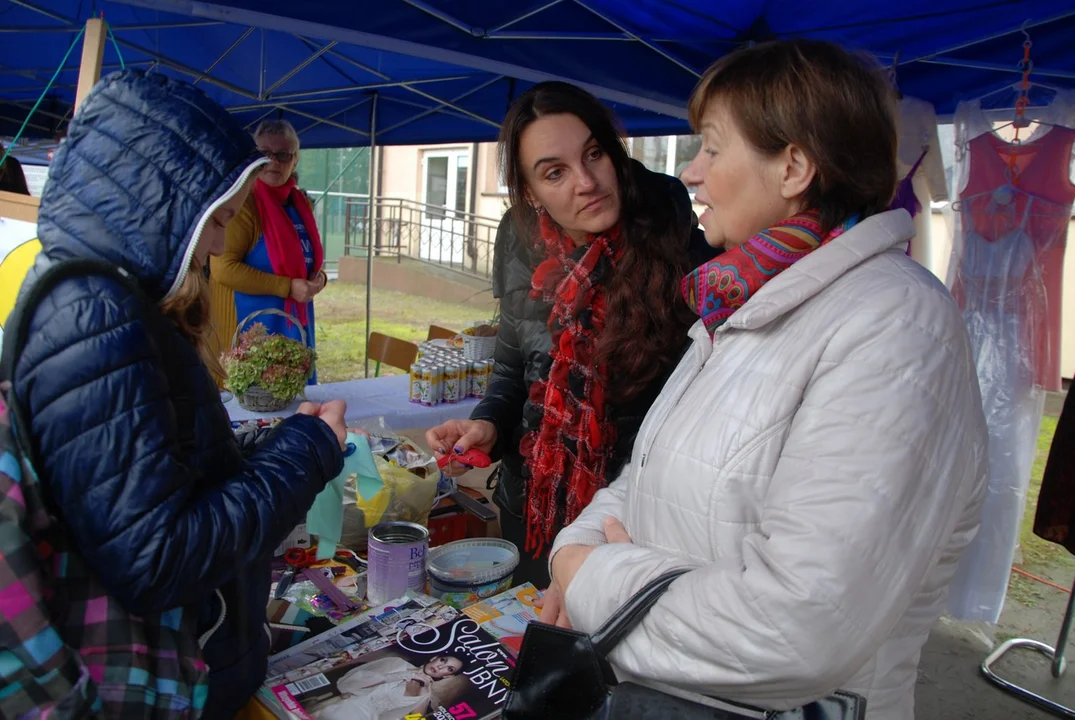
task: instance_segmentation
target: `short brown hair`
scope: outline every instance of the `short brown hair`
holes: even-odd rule
[[[763,43],[728,54],[712,65],[703,75],[689,100],[688,117],[696,132],[711,101],[722,100],[741,133],[761,154],[777,154],[792,143],[802,149],[817,167],[817,176],[803,198],[807,207],[819,209],[825,232],[858,214],[861,219],[888,209],[897,187],[897,135],[895,113],[895,94],[878,63],[872,58],[854,54],[830,42],[801,39]]]

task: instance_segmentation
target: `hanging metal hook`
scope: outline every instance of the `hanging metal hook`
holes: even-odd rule
[[[1024,48],[1029,48],[1033,45],[1029,34],[1027,28],[1029,23],[1029,19],[1025,20],[1020,29],[1020,31],[1024,36]]]

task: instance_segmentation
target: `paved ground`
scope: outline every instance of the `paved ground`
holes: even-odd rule
[[[980,662],[1001,642],[1013,637],[1027,637],[1052,645],[1056,642],[1069,594],[1045,585],[1030,582],[1030,591],[1009,594],[1001,620],[995,627],[942,620],[931,635],[922,655],[916,692],[916,720],[1042,720],[1055,716],[1019,700],[988,683],[979,673]],[[1057,679],[1051,677],[1049,659],[1034,650],[1019,648],[1010,651],[994,667],[999,675],[1056,702],[1075,708],[1075,670]],[[1060,564],[1039,573],[1041,577],[1069,589],[1075,577],[1075,568],[1065,555]],[[1052,393],[1047,397],[1045,415],[1058,416],[1064,400],[1064,394]],[[1069,639],[1067,655],[1075,662],[1075,644]]]
[[[996,644],[1011,637],[1029,637],[1052,645],[1056,640],[1068,597],[1066,593],[1044,586],[1042,598],[1030,607],[1010,598],[1000,622],[996,627],[953,622],[943,618],[931,635],[922,655],[916,692],[916,720],[1044,720],[1055,716],[1016,699],[987,682],[979,673],[979,665]],[[1010,651],[994,667],[1001,676],[1064,705],[1075,708],[1075,676],[1072,671],[1057,679],[1051,677],[1048,658],[1031,649],[1018,648]],[[1065,575],[1050,573],[1050,580],[1070,586],[1075,574],[1069,570]],[[1067,655],[1075,662],[1075,644],[1069,641]]]

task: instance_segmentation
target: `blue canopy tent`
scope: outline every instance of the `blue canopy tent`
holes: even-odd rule
[[[488,0],[215,0],[0,0],[0,136],[10,136],[25,122],[26,136],[50,143],[61,133],[76,94],[77,54],[62,62],[84,22],[102,10],[116,41],[105,50],[105,72],[124,63],[191,78],[252,129],[260,119],[279,115],[298,128],[304,148],[494,140],[510,100],[537,80],[557,78],[580,84],[614,107],[631,136],[688,133],[684,105],[698,77],[714,59],[746,43],[798,36],[830,40],[869,52],[896,67],[902,92],[932,103],[941,117],[952,113],[959,101],[999,90],[1020,80],[1024,39],[1032,40],[1033,80],[1075,90],[1075,0],[904,0],[900,3],[782,0],[527,0],[492,2]],[[996,95],[992,107],[1010,106],[1015,96]],[[46,84],[59,67],[56,83],[46,92]]]
[[[0,136],[11,136],[26,117],[86,19],[102,11],[116,39],[105,51],[105,72],[126,64],[177,74],[197,82],[248,125],[275,114],[294,122],[306,148],[369,145],[374,127],[378,145],[492,140],[509,101],[534,81],[554,77],[580,83],[614,106],[631,136],[687,133],[683,106],[698,76],[713,59],[744,43],[778,37],[801,36],[830,39],[874,53],[886,63],[896,58],[902,91],[932,102],[943,117],[962,98],[980,95],[1016,81],[1025,29],[1033,39],[1034,78],[1059,86],[1075,88],[1075,7],[1070,0],[908,0],[896,5],[820,1],[803,12],[801,3],[784,0],[713,3],[703,0],[535,0],[494,3],[483,0],[383,0],[376,2],[249,0],[202,2],[187,0],[0,0]],[[78,53],[72,53],[23,135],[54,140],[70,110],[78,69]]]

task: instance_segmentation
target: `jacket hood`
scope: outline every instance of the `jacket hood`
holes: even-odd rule
[[[729,328],[752,330],[760,328],[790,312],[812,298],[851,270],[875,256],[897,248],[902,252],[915,233],[913,220],[905,210],[892,210],[869,217],[800,260],[767,283],[723,324],[717,330],[717,335]],[[696,339],[705,333],[704,329],[696,336],[696,325],[691,334]]]
[[[106,77],[94,88],[70,123],[68,134],[55,154],[41,201],[38,228],[44,253],[53,261],[76,257],[105,260],[127,271],[138,280],[149,297],[158,302],[173,294],[181,285],[191,265],[197,241],[212,212],[241,189],[248,176],[267,161],[257,151],[252,138],[228,112],[195,87],[160,75],[126,70]]]

